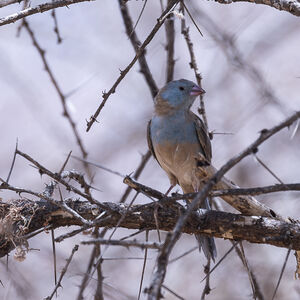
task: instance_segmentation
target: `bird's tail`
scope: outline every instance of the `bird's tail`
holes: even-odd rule
[[[199,250],[201,251],[201,249],[202,249],[205,255],[208,260],[211,259],[215,262],[215,259],[217,255],[217,251],[215,243],[214,238],[201,235],[202,234],[196,234],[195,236],[199,246]],[[208,210],[211,209],[208,199],[206,198],[202,207]]]

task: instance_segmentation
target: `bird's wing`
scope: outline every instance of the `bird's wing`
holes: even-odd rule
[[[196,115],[194,113],[190,112],[190,115],[194,123],[200,145],[203,151],[203,154],[208,162],[210,163],[211,162],[212,154],[211,144],[207,129],[205,125],[201,119]]]
[[[158,156],[159,157],[161,158],[161,163],[158,159],[153,146],[151,136],[151,119],[148,123],[147,130],[147,140],[149,149],[153,156],[156,160],[160,166],[167,174],[169,178],[171,185],[174,186],[178,183],[178,181],[176,177],[172,172],[170,168],[170,164],[164,155],[160,155],[163,153],[159,153]]]
[[[158,161],[156,156],[154,150],[151,138],[151,119],[148,123],[147,130],[147,140],[149,149],[154,158]]]

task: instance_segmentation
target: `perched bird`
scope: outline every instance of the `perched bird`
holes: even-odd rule
[[[169,178],[171,186],[167,193],[177,184],[180,185],[184,193],[196,192],[200,190],[204,182],[208,175],[205,171],[205,167],[211,165],[211,144],[206,127],[200,118],[190,111],[190,109],[197,96],[205,93],[205,91],[193,82],[184,79],[168,82],[158,93],[154,102],[154,115],[148,124],[147,137],[149,149]],[[213,238],[199,235],[196,235],[199,245],[201,251],[201,247],[207,259],[215,259],[216,255],[216,247]],[[207,198],[202,208],[211,209]]]

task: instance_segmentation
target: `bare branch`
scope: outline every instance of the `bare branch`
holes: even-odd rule
[[[190,234],[204,234],[221,238],[233,240],[244,240],[254,243],[261,243],[298,250],[300,250],[300,227],[299,222],[295,222],[291,223],[266,217],[252,216],[247,216],[217,211],[209,211],[203,210],[203,214],[198,214],[194,212],[188,217],[186,224],[182,225],[182,232]],[[20,199],[5,203],[0,203],[0,218],[1,222],[0,241],[0,257],[4,256],[20,243],[25,235],[23,230],[28,234],[44,227],[46,223],[54,228],[65,226],[77,225],[81,226],[80,231],[89,228],[71,214],[66,214],[64,209],[50,203],[38,202],[34,202],[24,199]],[[108,217],[102,219],[98,222],[94,222],[95,226],[104,227],[113,227],[117,226],[125,228],[138,230],[142,228],[149,230],[156,230],[156,225],[154,217],[155,203],[149,203],[147,206],[143,205],[135,205],[128,209],[128,205],[103,202],[102,205],[107,208],[110,212]],[[181,205],[177,203],[173,203],[159,208],[157,217],[160,229],[166,231],[172,231],[176,223],[180,216],[185,214],[187,210]],[[95,207],[87,201],[83,201],[68,199],[66,204],[87,220],[95,220]],[[125,211],[127,212],[121,224],[118,224],[121,216],[124,216]],[[99,215],[105,211],[100,208],[98,211]],[[30,220],[29,225],[27,221]]]
[[[184,18],[182,18],[181,23],[181,34],[183,35],[187,45],[190,56],[190,64],[189,62],[190,67],[194,70],[195,77],[197,82],[200,88],[201,87],[202,89],[202,82],[201,84],[202,78],[200,73],[199,73],[195,55],[194,53],[194,49],[193,44],[191,40],[189,32],[189,28],[186,26],[186,22]],[[205,108],[203,97],[203,95],[200,95],[200,111],[199,111],[202,116],[204,123],[208,129],[208,123]],[[181,3],[181,11],[184,12],[184,9],[187,9],[185,5],[183,1]],[[192,19],[192,17],[188,11],[188,9],[187,12]],[[196,23],[194,23],[196,27],[197,27]],[[202,34],[200,30],[201,36]]]
[[[38,168],[39,172],[41,175],[45,174],[65,186],[68,190],[72,191],[77,194],[88,200],[92,203],[101,206],[101,203],[100,203],[89,194],[85,194],[75,187],[71,185],[63,179],[61,175],[50,171],[35,160],[27,154],[24,153],[19,150],[17,150],[17,154],[23,157],[32,163]],[[24,189],[23,189],[18,192],[20,192],[31,193],[26,190]],[[4,189],[5,186],[1,188]],[[38,196],[38,197],[43,198],[43,197]]]
[[[2,0],[0,3],[0,8],[2,8],[2,7],[17,3],[20,3],[24,0]]]
[[[166,35],[166,42],[167,40],[166,47],[165,47],[167,52],[166,69],[166,82],[172,81],[173,79],[175,63],[174,56],[174,50],[175,36],[174,15],[170,15],[167,19],[165,23]],[[171,1],[172,0],[168,0],[168,5]]]
[[[78,131],[75,123],[71,116],[71,115],[67,107],[66,100],[66,98],[58,84],[53,72],[50,67],[45,55],[45,50],[42,49],[37,40],[34,34],[27,21],[24,18],[24,26],[26,29],[31,38],[32,42],[34,46],[37,50],[43,62],[45,69],[48,74],[53,85],[56,90],[61,102],[63,109],[63,116],[66,117],[71,127],[77,143],[81,151],[83,158],[87,158],[87,151],[86,151]],[[84,162],[85,168],[88,165]]]
[[[133,27],[133,23],[131,18],[126,4],[124,0],[119,0],[119,4],[121,13],[126,30],[126,33],[131,42],[132,45],[136,53],[136,55],[139,51],[141,44],[140,40],[139,40],[135,31],[135,27]],[[139,55],[138,60],[141,68],[141,72],[144,76],[147,83],[151,92],[153,98],[155,97],[158,91],[158,89],[148,65],[145,55],[145,51],[144,51]],[[146,6],[146,0],[145,2],[144,6],[145,4]]]
[[[214,0],[222,4],[230,4],[234,2],[247,2],[259,4],[263,4],[274,8],[288,12],[294,15],[299,17],[300,15],[300,4],[298,1],[294,0],[277,0],[273,1],[265,0]]]
[[[52,19],[53,17],[54,25],[54,31],[57,37],[57,42],[59,45],[62,41],[62,40],[59,29],[58,24],[56,13],[56,12],[54,8],[51,13]]]
[[[82,241],[81,243],[86,245],[91,244],[98,244],[114,246],[120,246],[128,248],[129,247],[137,247],[143,249],[141,250],[148,249],[160,249],[162,244],[161,243],[151,242],[140,242],[135,239],[133,240],[128,241],[112,240],[108,240],[101,238],[97,238],[99,239],[95,239],[87,241]]]
[[[274,300],[282,278],[287,262],[291,251],[291,249],[288,249],[284,262],[282,267],[278,281],[275,288],[274,292],[272,296],[272,300]]]
[[[34,7],[31,7],[23,10],[17,13],[1,18],[0,19],[0,26],[5,25],[11,23],[13,23],[18,20],[34,14],[41,13],[55,8],[72,5],[73,4],[83,2],[92,1],[94,0],[58,0],[52,2],[41,4]]]
[[[73,257],[74,253],[78,250],[79,246],[77,245],[76,244],[72,250],[71,254],[66,263],[66,264],[62,270],[61,274],[57,283],[51,295],[46,298],[46,300],[51,300],[56,292],[58,288],[59,287],[61,286],[61,282],[65,274],[66,273],[70,263]]]
[[[232,196],[236,202],[228,203],[244,214],[252,212],[252,215],[258,214],[259,215],[272,211],[273,210],[265,205],[263,205],[253,198],[234,197],[239,196],[258,195],[271,193],[275,192],[290,191],[300,191],[300,183],[296,183],[294,184],[277,184],[269,186],[249,188],[235,188],[218,190],[214,190],[209,192],[209,196],[213,197]],[[184,200],[193,199],[198,193],[189,193],[185,194],[173,193],[171,197],[167,197],[166,195],[161,192],[139,183],[135,181],[127,175],[123,182],[132,188],[139,192],[164,202],[172,202],[180,200]]]
[[[144,53],[146,47],[151,41],[157,32],[163,24],[167,16],[173,8],[174,6],[179,0],[172,0],[165,10],[157,20],[157,23],[143,43],[136,52],[136,55],[126,68],[119,73],[121,73],[120,75],[108,92],[104,92],[102,98],[103,96],[103,99],[100,105],[97,109],[96,111],[87,123],[87,130],[85,131],[89,131],[91,127],[96,120],[101,111],[106,103],[108,99],[111,94],[115,93],[115,91],[120,82],[124,79],[127,74],[131,69],[140,56]]]

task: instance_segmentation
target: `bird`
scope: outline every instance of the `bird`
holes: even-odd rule
[[[179,184],[184,193],[198,192],[205,182],[209,174],[204,170],[211,165],[212,152],[211,143],[207,129],[203,121],[195,114],[190,110],[192,105],[197,97],[205,93],[203,89],[193,82],[185,79],[181,79],[168,82],[164,87],[160,89],[154,100],[154,114],[147,127],[147,136],[148,146],[150,151],[161,167],[168,175],[170,182],[170,187],[166,194],[175,186]],[[207,259],[214,261],[217,255],[216,246],[213,238],[197,234],[195,235],[198,242],[200,251],[202,249]],[[211,209],[208,199],[207,198],[200,208]]]

